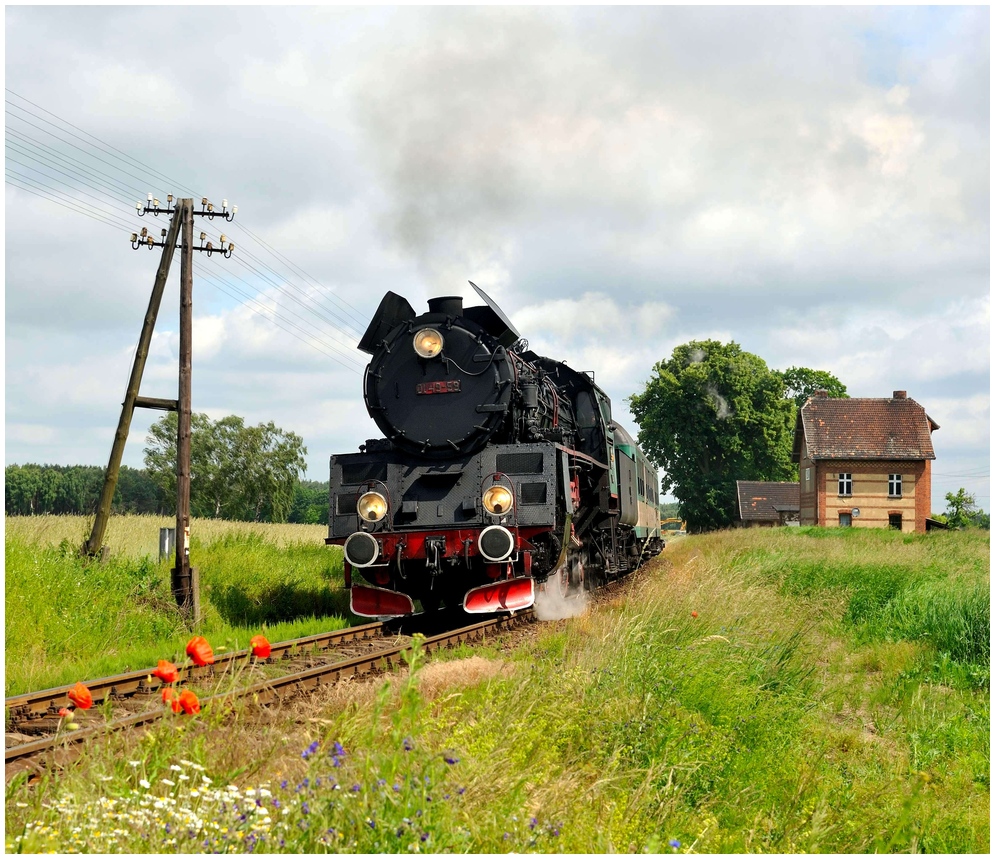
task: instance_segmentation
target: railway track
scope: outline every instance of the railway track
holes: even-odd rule
[[[218,656],[212,666],[181,665],[178,684],[200,693],[201,707],[219,706],[245,697],[266,705],[345,678],[389,671],[401,664],[412,639],[392,623],[374,623],[274,644],[269,658],[259,661],[246,650]],[[69,685],[6,698],[5,776],[8,781],[18,772],[32,768],[35,760],[51,751],[79,746],[113,731],[145,725],[163,717],[162,682],[150,673],[151,669],[98,679],[87,683],[95,704],[90,710],[76,710],[72,716],[80,728],[69,732],[58,710],[67,705]],[[491,617],[481,622],[426,637],[421,648],[427,653],[510,629],[536,618],[531,610],[512,616]]]

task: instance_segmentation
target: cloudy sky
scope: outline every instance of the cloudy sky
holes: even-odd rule
[[[990,36],[986,7],[774,8],[561,8],[6,7],[5,462],[106,464],[160,251],[132,251],[127,236],[147,224],[157,235],[164,219],[137,218],[134,204],[148,193],[228,199],[240,208],[234,224],[196,224],[213,238],[223,229],[237,245],[233,259],[195,259],[194,409],[216,418],[235,413],[254,423],[271,420],[305,438],[311,479],[327,479],[328,455],[352,450],[377,432],[361,401],[363,356],[354,345],[386,289],[405,295],[417,310],[434,294],[472,294],[470,279],[492,294],[537,352],[595,372],[622,423],[635,430],[625,399],[643,388],[655,364],[689,339],[733,340],[777,369],[800,365],[832,371],[854,396],[877,397],[906,389],[942,427],[934,435],[933,510],[944,509],[943,493],[965,486],[990,510]],[[179,259],[175,261],[141,394],[176,397]],[[124,463],[141,467],[146,428],[161,413],[137,411]]]

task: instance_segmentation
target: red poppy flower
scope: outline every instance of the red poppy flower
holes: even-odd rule
[[[58,714],[60,718],[66,718],[72,716],[74,711],[72,709],[63,707],[59,709]]]
[[[181,704],[173,689],[169,687],[164,687],[162,691],[162,699],[163,703],[169,705],[172,709],[174,713],[179,713],[181,709]]]
[[[263,635],[259,634],[250,639],[250,643],[253,655],[260,659],[265,659],[269,657],[271,653],[271,646],[268,640]]]
[[[197,666],[204,666],[213,664],[215,660],[211,646],[203,636],[195,636],[189,641],[186,649],[186,653]]]
[[[93,703],[92,696],[88,688],[79,681],[67,693],[69,700],[80,709],[89,709]]]
[[[180,694],[177,702],[186,714],[196,714],[200,712],[200,706],[199,701],[195,693],[185,688]]]
[[[698,615],[697,611],[692,611],[691,614],[692,618],[697,618],[698,616]]]
[[[179,677],[178,670],[174,664],[165,660],[159,660],[157,668],[151,674],[157,677],[164,683],[170,684],[176,682]]]

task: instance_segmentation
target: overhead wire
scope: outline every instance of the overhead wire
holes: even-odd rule
[[[68,184],[51,175],[52,171],[113,201],[125,201],[124,194],[139,190],[134,186],[118,181],[104,171],[96,171],[97,175],[80,160],[67,155],[16,129],[8,121],[7,130],[17,141],[6,140],[14,152],[24,157],[35,160],[42,169],[14,158],[9,159],[20,166],[36,171],[47,180],[62,184]],[[274,270],[256,255],[246,248],[246,243],[239,241],[238,246],[241,253],[236,256],[238,264],[328,326],[331,334],[319,328],[319,337],[325,338],[332,337],[331,343],[321,340],[324,345],[336,351],[349,362],[346,366],[357,369],[363,365],[341,349],[344,344],[350,350],[358,333],[348,321],[341,318],[334,320],[314,308],[318,307],[313,290],[303,289]],[[58,188],[46,184],[38,178],[11,169],[8,184],[110,226],[121,226],[133,232],[140,230],[135,220],[128,221],[113,213],[100,210],[95,214],[85,210],[94,204],[92,199],[83,200]],[[113,151],[120,154],[130,161],[166,180],[172,182],[168,177],[97,138],[33,102],[8,89],[9,93],[97,141],[102,146],[94,147],[103,152]],[[301,275],[310,278],[306,272],[243,225],[223,223],[214,225],[231,233],[232,238],[239,238],[239,233],[244,231],[269,252]],[[9,117],[23,123],[82,153],[86,157],[120,168],[61,136],[8,110]],[[8,101],[8,105],[89,146],[94,145],[44,118]],[[246,293],[232,284],[225,273],[218,272],[214,279],[234,289],[243,300],[248,300]],[[272,321],[276,317],[301,330],[298,326],[268,306],[264,317]],[[325,288],[311,279],[322,293],[319,298],[326,297]],[[141,180],[148,179],[123,170],[125,175]],[[287,311],[309,325],[313,324],[291,310]],[[312,339],[317,335],[307,332],[310,339],[303,341],[313,346]],[[291,289],[304,297],[304,301],[292,294]],[[219,290],[232,297],[237,297],[231,291]],[[80,190],[69,183],[68,187],[75,191]],[[343,326],[353,330],[344,333]],[[31,151],[30,146],[37,147],[38,151]],[[53,160],[53,156],[58,159],[58,167]],[[91,184],[90,179],[97,181],[98,185]],[[277,325],[291,334],[285,326]],[[104,178],[113,184],[105,185]],[[145,218],[138,222],[149,223]],[[243,278],[238,279],[250,286]],[[330,354],[322,348],[323,354]],[[334,313],[342,313],[337,308]],[[256,302],[257,306],[266,306]]]
[[[10,178],[18,181],[9,181],[8,183],[49,200],[77,213],[86,215],[91,218],[112,227],[131,226],[119,218],[115,218],[113,214],[108,216],[94,215],[92,208],[89,212],[84,208],[76,206],[48,195],[39,191],[48,191],[54,194],[60,194],[70,200],[76,200],[51,186],[45,185],[22,175],[18,175],[8,168],[8,172],[15,173]],[[303,330],[271,307],[266,307],[258,302],[248,293],[233,286],[239,296],[237,296],[227,290],[219,290],[232,297],[241,297],[240,300],[253,300],[253,303],[260,307],[265,307],[265,312],[259,314],[289,333],[293,333],[287,328],[273,320],[281,319],[299,330]],[[359,371],[363,364],[353,359],[351,355],[337,348],[337,344],[332,343],[332,347],[339,353],[338,357],[331,354],[324,349],[317,349],[323,353],[334,358],[337,362],[350,369]],[[310,332],[304,332],[308,334],[309,339],[301,341],[315,347],[315,334]],[[231,286],[223,276],[214,275],[214,280],[218,280]],[[18,182],[25,182],[35,185],[34,189],[18,184]],[[307,320],[290,310],[290,312],[303,322],[309,324]],[[218,289],[217,284],[208,282],[212,287]],[[318,336],[323,332],[317,331]],[[319,344],[324,342],[318,339]]]
[[[203,197],[152,167],[141,162],[116,147],[89,133],[63,118],[8,88],[4,88],[6,92],[42,111],[97,142],[102,151],[116,153],[128,161],[144,169],[148,170],[161,179],[191,193],[196,197]],[[327,289],[302,269],[247,228],[243,226],[246,232],[273,255],[313,282],[322,290]],[[366,321],[356,308],[329,290],[328,297],[337,304],[360,325],[360,331],[365,330]],[[17,109],[34,117],[56,128],[60,127],[16,104],[7,99],[6,103]],[[84,142],[83,138],[69,132],[65,132],[71,136]]]

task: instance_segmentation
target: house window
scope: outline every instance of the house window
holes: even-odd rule
[[[811,468],[806,466],[805,471],[805,487],[807,491],[810,487],[811,475]]]
[[[839,496],[852,496],[852,473],[838,473],[838,492]]]
[[[839,513],[839,527],[852,527],[852,514],[848,512],[846,513]]]
[[[902,474],[889,474],[889,484],[888,493],[890,497],[902,497]]]
[[[889,528],[901,531],[902,529],[902,514],[889,514]]]

